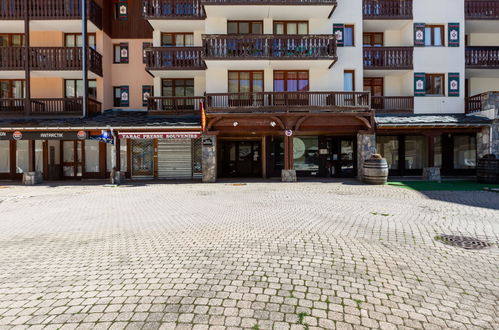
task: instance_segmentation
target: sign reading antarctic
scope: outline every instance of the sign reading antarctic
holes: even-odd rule
[[[27,132],[15,131],[13,132],[0,132],[0,140],[83,140],[87,138],[87,134],[85,131],[53,132]]]

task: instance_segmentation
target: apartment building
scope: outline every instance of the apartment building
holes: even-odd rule
[[[258,0],[118,0],[108,1],[86,0],[88,43],[87,59],[88,93],[83,92],[81,0],[0,0],[0,85],[0,179],[18,179],[25,173],[40,172],[45,179],[107,177],[113,168],[132,178],[186,179],[203,177],[205,183],[226,177],[279,177],[292,182],[296,177],[354,177],[359,175],[363,160],[374,153],[381,153],[388,160],[391,175],[420,175],[425,167],[439,167],[443,175],[473,175],[477,158],[491,152],[498,152],[499,66],[499,1],[465,0]],[[84,113],[85,98],[88,102],[88,111]]]

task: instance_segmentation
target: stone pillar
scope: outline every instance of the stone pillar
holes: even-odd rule
[[[493,122],[491,129],[491,133],[492,137],[491,141],[492,141],[491,149],[491,153],[495,154],[499,154],[499,119],[495,119]]]
[[[202,137],[202,166],[203,176],[202,181],[205,183],[212,183],[216,182],[217,176],[217,141],[216,136],[207,135]]]
[[[362,180],[363,176],[363,172],[362,170],[365,159],[369,158],[376,153],[376,139],[375,134],[365,133],[358,133],[357,138],[357,157],[358,179]]]
[[[489,127],[483,127],[481,131],[477,133],[477,154],[478,158],[480,158],[487,154],[491,154],[490,136],[491,132],[491,128]]]

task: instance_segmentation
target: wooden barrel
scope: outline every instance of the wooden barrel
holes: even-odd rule
[[[489,154],[478,160],[477,167],[477,181],[483,183],[491,183],[495,184],[499,183],[499,155]]]
[[[365,160],[363,167],[363,181],[368,184],[378,185],[382,185],[387,183],[388,174],[389,170],[388,165],[385,158],[379,159],[369,159]]]

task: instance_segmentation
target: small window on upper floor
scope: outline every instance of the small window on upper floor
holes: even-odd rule
[[[228,21],[227,26],[227,33],[230,34],[263,34],[263,22],[261,21]]]
[[[444,33],[445,29],[444,25],[426,25],[425,30],[425,46],[443,46],[444,44]]]
[[[351,46],[351,47],[355,46],[355,34],[354,25],[345,25],[344,28],[344,47],[346,47]]]
[[[383,42],[384,37],[382,32],[366,32],[364,33],[363,34],[363,46],[366,47],[382,47],[384,40]]]
[[[355,89],[355,71],[353,70],[345,70],[344,73],[344,91],[349,92],[353,92]]]
[[[129,48],[128,43],[120,43],[122,44],[117,44],[113,45],[113,63],[117,64],[120,63],[129,63]]]
[[[189,47],[194,46],[194,34],[192,33],[162,33],[161,40],[161,46],[164,47]]]
[[[65,33],[64,38],[65,43],[65,47],[81,47],[82,45],[82,34],[80,33]],[[88,40],[88,46],[94,49],[96,49],[96,34],[92,33],[87,34]]]
[[[307,35],[308,33],[308,22],[306,21],[275,21],[274,24],[274,34],[279,35]]]
[[[0,34],[0,47],[19,47],[24,46],[24,35],[22,34],[13,34],[7,33],[9,34]]]
[[[445,96],[445,75],[443,74],[426,74],[426,95]]]

